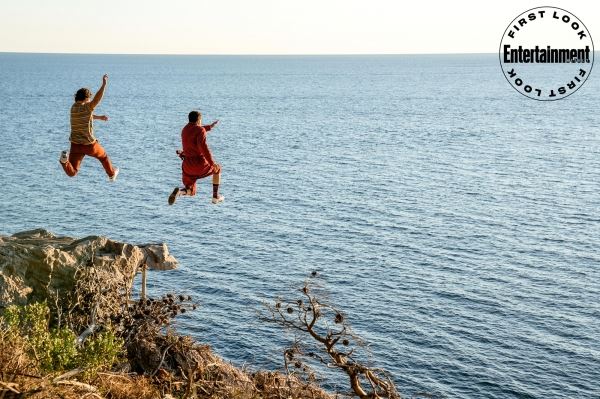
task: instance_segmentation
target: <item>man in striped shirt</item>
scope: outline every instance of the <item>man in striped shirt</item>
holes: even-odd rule
[[[70,112],[70,117],[71,131],[70,138],[71,146],[69,152],[65,151],[61,152],[60,162],[66,174],[72,177],[77,174],[84,156],[90,156],[99,160],[104,168],[111,182],[115,181],[119,172],[119,168],[114,168],[106,152],[94,135],[93,119],[108,121],[107,115],[94,115],[93,111],[98,105],[102,99],[109,76],[105,74],[100,88],[92,100],[90,90],[86,88],[79,89],[75,95],[75,102],[72,106]]]

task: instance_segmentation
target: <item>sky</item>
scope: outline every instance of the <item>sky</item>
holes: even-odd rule
[[[0,52],[156,54],[411,54],[434,53],[496,53],[505,28],[516,16],[527,9],[547,5],[564,8],[582,20],[592,35],[600,38],[600,2],[555,0],[550,3],[544,0],[447,1],[351,0],[114,0],[95,1],[74,0],[0,0]]]

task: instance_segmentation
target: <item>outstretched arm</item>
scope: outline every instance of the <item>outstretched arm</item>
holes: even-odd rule
[[[103,77],[103,81],[101,86],[90,103],[91,108],[93,109],[99,104],[103,97],[104,93],[107,83],[108,79],[108,75],[106,73]]]
[[[215,120],[214,122],[208,125],[201,126],[207,131],[207,132],[211,130],[219,123],[219,120]]]
[[[109,120],[108,116],[104,115],[93,115],[93,119],[96,120],[100,120],[107,121]]]

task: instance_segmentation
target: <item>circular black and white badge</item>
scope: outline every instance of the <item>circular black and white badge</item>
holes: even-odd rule
[[[590,33],[580,19],[566,10],[554,7],[546,6],[528,10],[522,13],[511,22],[504,33],[500,44],[499,57],[503,74],[512,87],[520,93],[535,100],[550,101],[564,98],[572,94],[582,86],[589,76],[592,69],[594,58],[594,47]]]

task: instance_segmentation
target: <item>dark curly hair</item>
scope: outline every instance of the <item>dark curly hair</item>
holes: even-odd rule
[[[75,101],[83,101],[91,97],[91,91],[87,88],[82,88],[78,90],[75,95]]]

